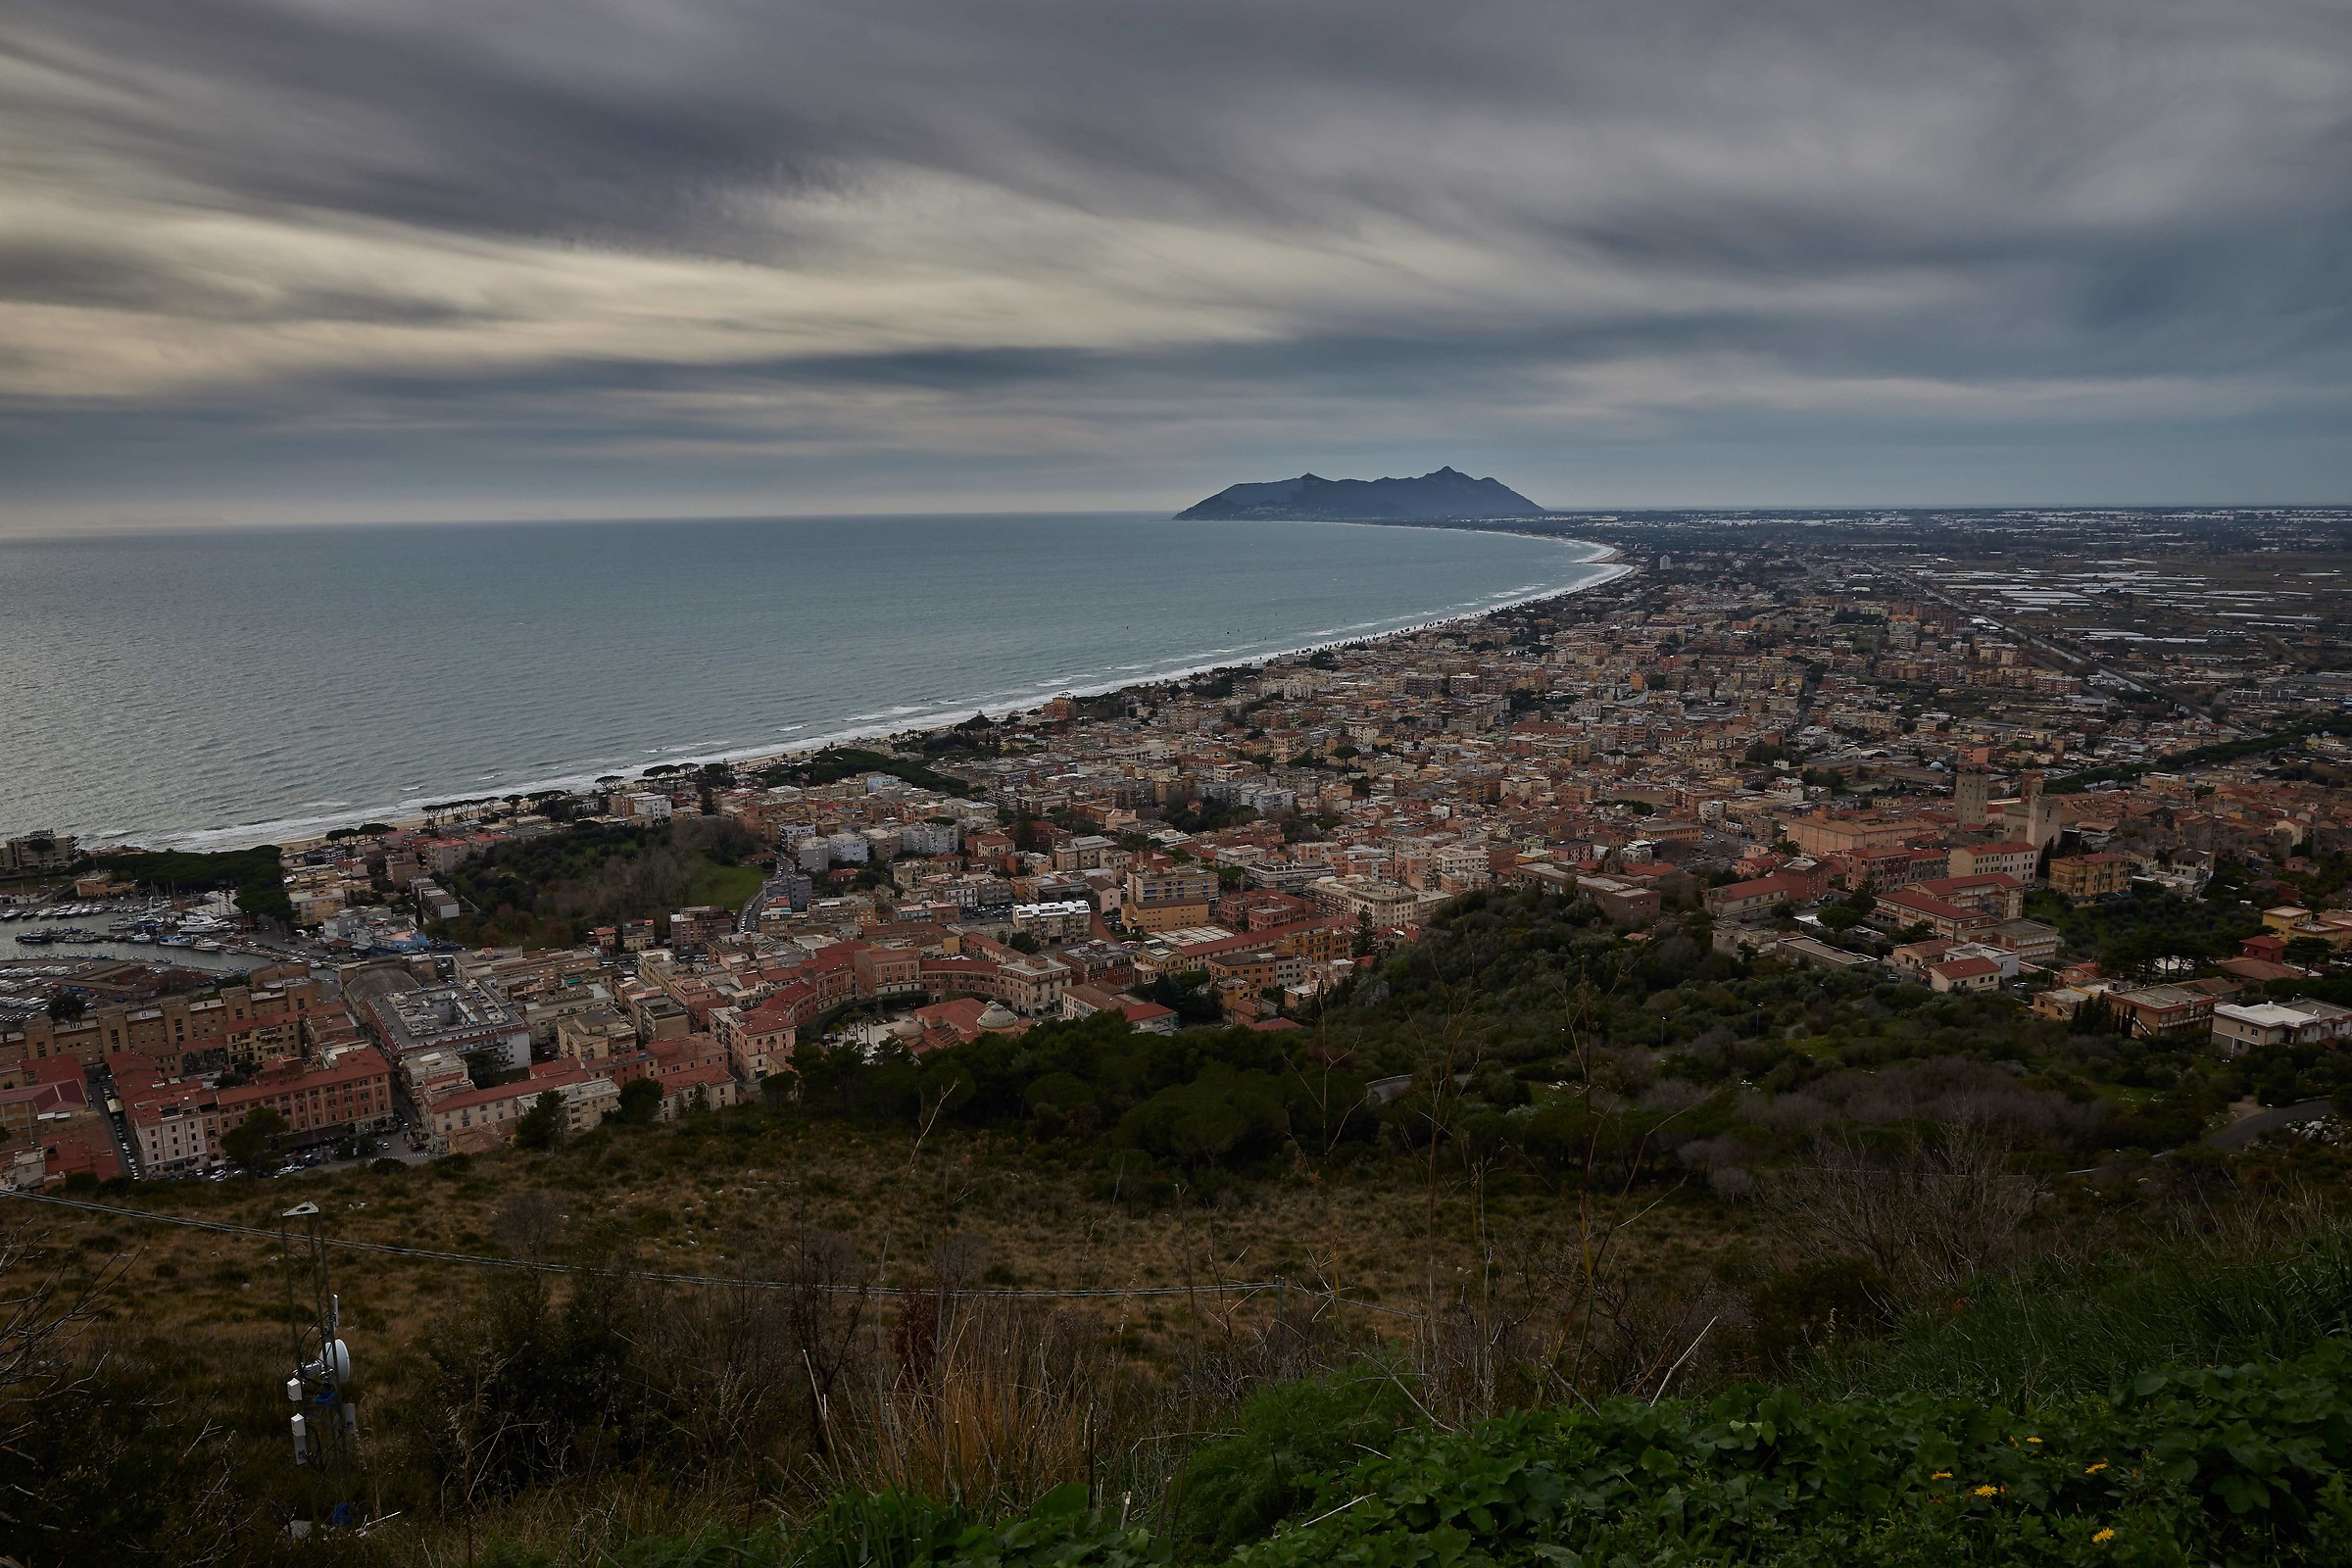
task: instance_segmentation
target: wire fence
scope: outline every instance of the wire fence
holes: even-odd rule
[[[1342,1295],[1326,1289],[1278,1278],[1269,1280],[1225,1281],[1204,1285],[1103,1287],[956,1289],[958,1298],[1009,1300],[1098,1300],[1212,1296],[1221,1298],[1290,1295],[1374,1314],[1424,1322],[1426,1314]],[[747,1276],[614,1268],[595,1272],[664,1285],[806,1292],[887,1298],[935,1298],[940,1292],[933,1287],[773,1280]],[[462,1252],[329,1236],[321,1237],[322,1245],[350,1251],[480,1268],[564,1275],[579,1272],[579,1265],[534,1259]],[[123,1219],[278,1243],[278,1230],[21,1191],[5,1191],[4,1198]]]

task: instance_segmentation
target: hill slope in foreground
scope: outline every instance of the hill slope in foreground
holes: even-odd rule
[[[1235,484],[1177,514],[1177,520],[1428,520],[1543,515],[1544,510],[1492,477],[1474,478],[1447,466],[1422,476],[1372,480],[1327,479],[1310,473],[1280,481]]]

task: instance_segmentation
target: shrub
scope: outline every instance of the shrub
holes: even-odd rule
[[[1330,1516],[1234,1554],[1236,1568],[1477,1561],[1567,1567],[1621,1562],[1984,1564],[2203,1561],[2335,1564],[2351,1546],[2352,1347],[2330,1340],[2307,1357],[2266,1365],[2150,1370],[2117,1393],[2017,1410],[1924,1395],[1809,1403],[1788,1389],[1740,1388],[1709,1403],[1617,1400],[1585,1410],[1514,1414],[1456,1433],[1408,1433],[1393,1452],[1324,1481],[1307,1506]]]
[[[1310,1499],[1323,1477],[1349,1467],[1365,1450],[1377,1451],[1415,1417],[1414,1408],[1401,1384],[1374,1364],[1359,1372],[1328,1380],[1286,1383],[1262,1390],[1243,1404],[1237,1434],[1208,1444],[1190,1456],[1171,1494],[1172,1534],[1187,1548],[1224,1551],[1261,1537]]]

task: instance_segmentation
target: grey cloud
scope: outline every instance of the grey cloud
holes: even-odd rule
[[[74,244],[0,239],[0,301],[152,313],[182,320],[254,322],[368,322],[452,325],[490,318],[488,313],[465,311],[389,289],[374,291],[314,289],[267,290],[235,287],[150,256],[89,243]]]
[[[1034,420],[1038,472],[1059,471],[1056,442],[1109,442],[1140,462],[1156,441],[1203,441],[1202,463],[1236,450],[1229,410],[1341,446],[1427,399],[1431,420],[1475,443],[1496,431],[1557,430],[1568,441],[1638,424],[1694,445],[1750,439],[1760,430],[1836,447],[1908,416],[1864,393],[1816,415],[1789,387],[1894,381],[1960,389],[2213,383],[2207,428],[2217,464],[2243,442],[2235,411],[2339,409],[2352,379],[2344,277],[2352,275],[2352,15],[2302,0],[19,0],[0,21],[0,50],[26,88],[0,112],[0,157],[21,164],[21,183],[86,188],[92,200],[164,200],[356,244],[383,230],[562,254],[710,260],[857,278],[876,246],[912,270],[1054,294],[1068,289],[1073,320],[1135,296],[1156,313],[1151,329],[1073,326],[1065,344],[1007,329],[989,342],[988,299],[949,311],[956,340],[909,347],[891,332],[894,307],[827,304],[833,336],[780,353],[771,299],[741,306],[740,349],[713,348],[738,306],[707,303],[673,355],[559,331],[577,303],[548,303],[550,347],[536,360],[318,350],[204,393],[150,394],[151,416],[170,428],[183,398],[242,412],[256,461],[328,440],[448,450],[457,423],[516,444],[513,456],[605,442],[839,440],[847,451],[937,438],[939,421]],[[537,284],[408,286],[398,266],[245,274],[89,230],[0,245],[0,299],[220,323],[531,327]],[[935,177],[975,205],[899,240],[879,226],[912,180]],[[2042,441],[2047,417],[1924,404],[1995,444]],[[64,403],[0,407],[0,437],[37,425],[100,433],[97,414],[51,425]],[[65,146],[64,166],[9,149]],[[1126,243],[1098,265],[1077,244]]]
[[[2280,24],[2281,43],[2344,50],[2344,28],[2292,5],[1892,7],[1851,1],[1774,8],[1770,16],[1720,0],[1671,5],[1216,3],[1104,6],[1081,0],[865,0],[860,6],[711,0],[482,7],[385,0],[331,7],[254,0],[27,0],[11,31],[52,60],[124,89],[106,128],[234,190],[400,218],[563,231],[633,230],[647,240],[725,227],[729,196],[852,181],[873,162],[912,164],[1114,207],[1229,207],[1321,222],[1368,208],[1507,225],[1545,213],[1540,168],[1434,171],[1424,159],[1318,173],[1319,154],[1417,137],[1519,125],[1528,162],[1610,154],[1632,173],[1655,163],[1642,140],[1715,141],[1718,174],[1683,167],[1593,192],[1597,235],[1636,240],[1623,218],[1696,195],[1724,203],[1716,224],[1686,208],[1676,249],[1795,250],[1794,261],[1820,260],[1815,217],[1794,204],[1785,226],[1749,199],[1759,163],[1781,160],[1796,197],[1815,164],[1820,189],[1931,238],[1968,229],[2003,204],[2032,223],[2036,196],[2211,93],[2249,121],[2235,129],[2250,157],[2297,152],[2261,123],[2265,83],[2224,64],[2181,72],[2201,50],[2226,58],[2249,15]],[[1828,178],[1940,97],[1969,100],[1926,167],[1881,179]]]
[[[175,272],[144,265],[123,254],[95,245],[0,240],[0,299],[59,305],[139,309],[183,308],[189,303],[189,290],[177,285]]]
[[[238,196],[490,231],[552,229],[594,232],[623,218],[648,225],[674,222],[694,208],[700,189],[722,178],[777,178],[789,160],[780,147],[802,138],[772,112],[756,126],[732,120],[740,107],[683,90],[658,97],[636,84],[612,81],[604,91],[495,58],[416,7],[372,5],[330,8],[243,0],[80,5],[25,6],[6,35],[29,58],[116,93],[102,108],[82,111],[100,135]],[[561,28],[593,12],[542,6],[533,21]]]

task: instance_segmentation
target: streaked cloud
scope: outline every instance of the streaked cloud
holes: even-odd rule
[[[2339,499],[2352,475],[2346,289],[2352,254],[2352,12],[2289,0],[1814,3],[1102,4],[1098,0],[19,0],[0,20],[0,454],[18,476],[5,517],[23,526],[157,514],[286,516],[1178,503],[1238,477],[1475,464],[1556,505],[1790,500]]]

